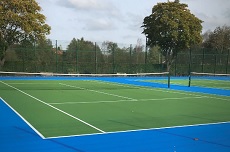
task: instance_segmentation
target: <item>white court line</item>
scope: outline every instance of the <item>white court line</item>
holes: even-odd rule
[[[35,128],[24,118],[13,108],[5,101],[0,97],[0,100],[4,102],[7,106],[19,116],[29,127],[43,139],[45,139],[45,137]]]
[[[177,90],[172,90],[171,88],[171,90],[156,88],[152,88],[145,86],[138,85],[134,84],[133,85],[131,84],[125,84],[113,82],[95,81],[98,83],[104,83],[109,85],[113,85],[127,87],[141,89],[147,90],[151,90],[161,92],[172,93],[177,94],[188,95],[199,96],[199,97],[202,95],[198,95],[198,92],[197,94],[193,93],[194,94],[188,93],[184,93],[187,91],[182,91],[184,92]],[[206,97],[205,95],[204,97]]]
[[[62,113],[70,117],[74,118],[74,119],[79,121],[92,128],[93,128],[98,131],[102,133],[104,133],[106,132],[102,130],[82,120],[68,113],[53,106],[33,96],[21,90],[6,83],[2,81],[0,81],[2,83],[22,93],[42,103]]]
[[[115,100],[113,101],[98,101],[84,102],[58,102],[50,103],[48,104],[54,105],[69,104],[92,104],[105,103],[109,103],[124,102],[129,102],[138,101],[136,100]]]
[[[62,102],[58,103],[58,102],[54,103],[50,103],[48,104],[55,105],[70,104],[92,104],[107,103],[112,103],[127,102],[137,102],[152,101],[156,101],[171,100],[176,100],[191,99],[205,98],[209,98],[204,96],[199,96],[197,97],[189,97],[173,98],[167,98],[151,99],[145,99],[129,100],[123,100],[107,101],[101,101],[85,102],[64,102],[60,103]]]
[[[147,90],[151,90],[160,92],[164,92],[177,94],[186,95],[190,95],[194,96],[201,97],[202,94],[202,97],[212,98],[225,101],[229,101],[229,99],[220,98],[216,97],[213,96],[228,97],[230,96],[220,95],[211,94],[199,92],[194,92],[182,90],[176,90],[172,89],[168,90],[169,89],[154,88],[142,86],[134,84],[135,85],[129,84],[125,84],[113,82],[96,81],[96,82],[101,83],[109,84],[112,85],[123,86],[133,88],[138,88]],[[211,96],[206,96],[209,95]]]
[[[131,100],[137,100],[135,99],[123,96],[121,96],[114,94],[107,93],[100,91],[93,90],[85,88],[75,86],[62,83],[58,83],[61,85],[70,87],[75,88],[86,90],[93,92],[94,92],[107,95],[112,96],[113,96],[126,99]]]
[[[10,82],[12,83],[7,83],[12,85],[16,84],[17,86],[17,84],[22,85],[28,85],[26,84],[30,85],[39,84],[45,84],[43,85],[47,84],[51,84],[49,83],[35,83],[31,82],[27,83],[21,83],[17,82],[19,83],[15,82]]]
[[[127,133],[136,132],[145,131],[149,131],[169,129],[180,128],[195,127],[203,126],[216,125],[226,124],[230,123],[228,120],[227,122],[223,122],[211,123],[201,124],[187,125],[177,126],[165,127],[155,128],[141,129],[133,130],[119,131],[109,132],[103,133],[87,134],[76,135],[64,136],[50,137],[45,138],[47,139],[51,139],[66,138],[79,137],[90,136],[110,134],[114,134]]]

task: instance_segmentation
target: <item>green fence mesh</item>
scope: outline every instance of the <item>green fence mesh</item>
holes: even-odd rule
[[[1,71],[30,72],[44,72],[67,73],[87,73],[85,74],[96,73],[106,74],[109,73],[134,73],[157,72],[164,72],[167,68],[165,62],[164,56],[161,55],[159,48],[152,48],[139,44],[134,45],[126,44],[118,44],[110,42],[96,43],[85,41],[76,41],[76,43],[64,41],[51,41],[47,44],[39,44],[25,47],[17,46],[12,47],[7,50],[5,63],[0,68]],[[230,74],[230,63],[229,51],[225,51],[224,53],[209,53],[214,51],[201,49],[199,50],[192,49],[191,54],[187,51],[180,52],[173,63],[170,71],[172,75],[178,75],[180,76],[189,74],[190,70],[203,73],[223,73]]]

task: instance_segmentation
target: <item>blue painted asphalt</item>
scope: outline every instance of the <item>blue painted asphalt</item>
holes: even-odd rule
[[[0,149],[4,152],[38,152],[155,152],[153,151],[162,152],[192,152],[197,151],[220,152],[230,152],[230,123],[185,127],[162,129],[156,129],[141,131],[117,133],[113,133],[97,135],[80,136],[72,137],[43,139],[39,136],[14,112],[2,101],[0,101]]]

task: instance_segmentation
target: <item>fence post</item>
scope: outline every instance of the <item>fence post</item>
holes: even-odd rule
[[[192,57],[192,55],[191,48],[189,48],[189,76],[191,72]]]
[[[161,68],[161,72],[165,71],[164,70],[163,57],[163,53],[161,48],[160,58]]]
[[[174,72],[174,76],[177,76],[177,54],[176,52],[175,61],[175,65]]]
[[[228,70],[229,58],[230,48],[228,48],[228,52],[226,65],[226,74],[228,74]]]
[[[146,36],[146,40],[145,53],[145,72],[147,72],[147,53],[148,49],[147,42],[147,38]]]
[[[192,53],[191,52],[191,47],[189,50],[189,83],[188,87],[192,86],[191,85],[191,66],[192,58],[191,57]]]
[[[203,51],[202,62],[202,73],[204,73],[204,63],[205,53],[205,49],[203,47]]]
[[[115,45],[114,43],[112,48],[113,60],[113,73],[115,73]]]
[[[78,72],[79,74],[78,63],[78,41],[76,44],[76,48],[75,52],[76,52],[75,60],[76,62],[75,66],[76,70],[75,68],[77,74]]]
[[[56,74],[58,71],[58,63],[57,58],[58,50],[57,43],[57,39],[56,41]]]
[[[216,70],[217,60],[217,54],[215,54],[214,57],[214,63],[215,61],[214,66],[214,76],[216,74]]]
[[[37,62],[36,57],[36,41],[34,39],[34,64],[35,72],[37,72],[37,65],[36,60]]]
[[[95,41],[95,74],[97,74],[97,45]]]
[[[129,60],[130,64],[129,62],[130,68],[128,69],[130,69],[129,73],[132,73],[132,44],[130,44],[129,56]]]
[[[66,73],[64,71],[64,50],[62,50],[62,73]]]
[[[26,53],[26,49],[23,51],[22,49],[23,53],[23,72],[27,72],[25,70],[25,63]]]

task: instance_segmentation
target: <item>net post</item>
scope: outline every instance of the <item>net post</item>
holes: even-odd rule
[[[170,88],[170,72],[168,72],[168,88]]]
[[[191,73],[190,71],[189,78],[189,82],[188,87],[192,86],[191,85]]]

